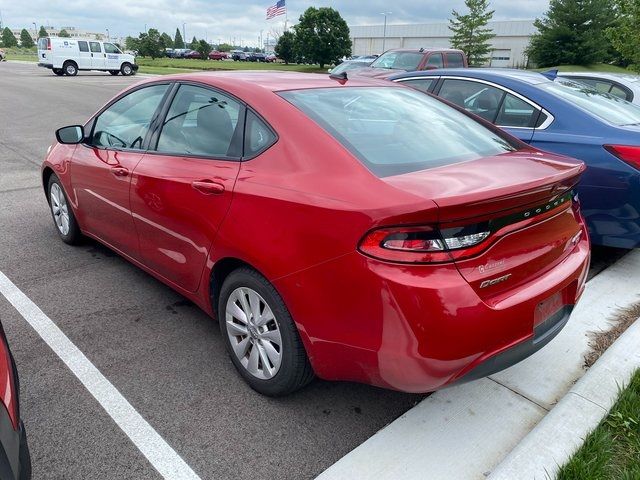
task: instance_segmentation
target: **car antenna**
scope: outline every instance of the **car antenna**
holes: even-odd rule
[[[542,75],[553,81],[554,80],[557,78],[558,74],[558,69],[551,69],[549,70],[544,72],[540,72]]]
[[[331,74],[330,73],[329,78],[340,81],[343,85],[348,79],[347,73],[348,72],[344,71],[343,72],[335,74]]]

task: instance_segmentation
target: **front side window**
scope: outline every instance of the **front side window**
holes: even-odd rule
[[[121,53],[119,49],[114,45],[110,43],[104,43],[104,48],[106,53],[111,54],[119,54]]]
[[[85,41],[78,41],[79,51],[82,52],[89,52],[89,47],[87,42]]]
[[[91,52],[96,53],[100,53],[102,52],[100,43],[98,42],[89,42],[90,44],[90,48]]]
[[[417,70],[423,57],[423,53],[396,51],[391,51],[383,54],[374,61],[370,66],[374,68],[399,69],[409,71]]]
[[[240,117],[241,109],[240,103],[221,93],[207,88],[191,85],[181,85],[172,103],[168,113],[164,121],[156,149],[161,152],[196,156],[227,157],[239,157],[241,154],[233,144],[233,138]]]
[[[430,55],[427,61],[426,66],[429,66],[439,68],[443,68],[444,64],[443,63],[443,59],[442,54],[438,53],[435,53]]]
[[[636,125],[640,124],[640,107],[614,95],[599,92],[581,83],[564,78],[559,77],[553,82],[548,82],[540,85],[540,87],[545,89],[549,92],[570,102],[574,105],[612,124],[620,126],[629,125]]]
[[[303,112],[329,133],[375,174],[381,177],[396,175],[472,160],[487,156],[496,155],[517,150],[516,146],[463,113],[451,108],[433,97],[406,88],[372,87],[353,87],[347,88],[309,89],[280,92],[281,96]]]
[[[464,63],[462,55],[458,53],[446,53],[447,65],[450,68],[460,68],[464,67]]]
[[[481,117],[494,124],[505,92],[495,87],[483,83],[465,80],[451,79],[446,79],[437,95]]]
[[[145,137],[158,108],[167,90],[168,84],[151,86],[139,89],[118,100],[98,116],[93,129],[91,144],[98,147],[121,149],[142,149]]]

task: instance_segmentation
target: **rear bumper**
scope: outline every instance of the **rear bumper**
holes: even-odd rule
[[[429,392],[454,383],[482,377],[517,363],[547,344],[568,321],[571,310],[583,291],[590,260],[589,240],[584,236],[562,261],[550,270],[524,285],[517,286],[498,301],[482,300],[453,264],[399,266],[367,258],[355,252],[310,269],[279,279],[275,284],[288,306],[298,327],[316,374],[323,379],[356,381],[407,392]],[[559,293],[563,296],[562,309],[535,327],[536,310],[540,304]]]
[[[40,62],[37,64],[39,68],[40,67],[41,67],[49,69],[53,69],[53,64],[49,63]]]
[[[138,71],[139,67],[139,65],[137,64],[133,64],[132,67],[134,71]]]

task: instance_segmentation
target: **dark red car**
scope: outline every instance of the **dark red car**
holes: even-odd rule
[[[184,55],[184,58],[196,59],[200,59],[202,58],[201,54],[197,51],[193,50],[191,50]]]
[[[339,80],[314,74],[262,72],[226,72],[154,78],[126,89],[83,125],[62,128],[42,167],[43,184],[61,240],[77,244],[83,234],[103,243],[193,301],[219,321],[233,364],[253,388],[268,395],[283,395],[304,386],[315,374],[323,379],[356,381],[411,392],[429,392],[451,383],[483,376],[511,365],[542,347],[563,327],[582,292],[589,263],[589,242],[574,189],[584,169],[582,162],[538,151],[443,101],[400,85],[373,79]]]
[[[360,76],[385,79],[393,75],[409,71],[413,71],[428,70],[442,68],[467,68],[468,64],[466,56],[461,50],[455,49],[440,49],[430,48],[410,49],[404,48],[402,49],[394,49],[388,50],[378,57],[367,67],[355,72]]]
[[[228,54],[225,52],[215,51],[211,51],[208,55],[209,59],[214,60],[223,60],[228,58]]]
[[[19,383],[17,371],[13,357],[9,348],[4,330],[0,323],[0,478],[10,480],[27,480],[31,478],[31,459],[25,429],[20,417],[19,396]]]

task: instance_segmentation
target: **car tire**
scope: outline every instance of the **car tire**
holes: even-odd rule
[[[116,76],[121,72],[118,70],[110,70],[109,73],[114,76]]]
[[[232,362],[245,381],[256,391],[267,396],[284,396],[302,388],[315,377],[297,329],[287,308],[277,291],[261,274],[247,267],[242,267],[231,272],[224,281],[221,287],[217,311],[223,339]],[[260,312],[256,320],[254,312]]]
[[[47,189],[47,198],[55,227],[62,241],[71,245],[76,245],[80,243],[82,235],[78,224],[61,182],[55,174],[52,174],[49,179]]]
[[[63,65],[63,71],[65,75],[70,76],[76,76],[78,72],[78,68],[76,63],[72,61],[66,61]]]
[[[53,69],[53,73],[58,76],[63,76],[64,74],[64,70],[62,69]]]
[[[133,75],[134,72],[133,67],[130,63],[126,62],[122,64],[120,71],[121,72],[123,76],[128,76]]]

